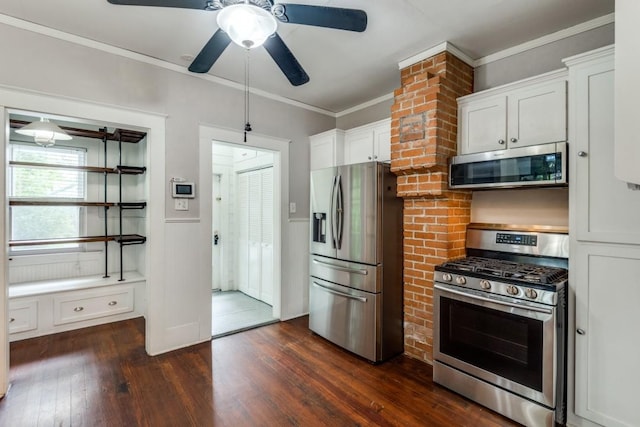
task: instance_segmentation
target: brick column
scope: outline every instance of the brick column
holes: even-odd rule
[[[457,153],[457,98],[472,92],[473,68],[448,52],[444,52],[401,70],[401,87],[395,91],[395,102],[392,107],[391,138],[391,168],[398,176],[398,195],[404,198],[404,310],[405,354],[430,363],[433,355],[433,277],[434,266],[447,260],[464,256],[465,231],[470,219],[470,192],[448,190],[448,158]]]

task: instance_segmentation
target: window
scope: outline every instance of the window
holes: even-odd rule
[[[10,180],[9,196],[12,201],[32,201],[36,202],[49,201],[84,201],[86,197],[86,174],[81,171],[23,166],[10,167]],[[44,206],[11,206],[10,215],[10,232],[11,240],[36,240],[82,236],[84,220],[84,208],[76,206],[64,206],[46,205]],[[12,143],[10,156],[12,161],[74,166],[86,166],[86,150],[77,148],[56,146],[45,148],[31,144],[27,145]],[[60,252],[79,249],[81,244],[75,243],[32,246],[13,246],[12,253],[18,253],[53,251]]]

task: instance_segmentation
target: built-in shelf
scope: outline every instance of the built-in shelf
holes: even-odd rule
[[[128,234],[124,235],[89,236],[82,237],[64,238],[29,240],[12,240],[8,242],[10,247],[28,246],[51,245],[58,244],[81,243],[104,242],[113,241],[125,245],[141,244],[146,242],[146,237],[136,234]]]
[[[113,168],[90,166],[76,166],[31,162],[15,161],[10,161],[9,165],[13,167],[45,168],[50,169],[54,169],[73,170],[86,172],[117,174],[136,175],[145,173],[147,167],[140,167],[119,165]]]
[[[104,148],[104,167],[67,165],[19,161],[9,161],[10,167],[43,168],[62,170],[71,170],[90,173],[103,173],[104,198],[103,202],[97,202],[70,200],[15,199],[8,202],[11,207],[20,206],[65,206],[88,207],[100,207],[104,209],[104,234],[100,236],[88,236],[82,237],[30,240],[17,240],[9,241],[9,247],[19,247],[77,243],[104,242],[105,248],[104,256],[105,276],[108,276],[108,242],[117,242],[120,247],[120,281],[124,280],[123,273],[123,246],[138,245],[146,242],[146,237],[136,234],[120,234],[114,235],[108,233],[108,208],[117,207],[119,211],[119,232],[122,233],[123,227],[123,210],[143,209],[147,206],[146,202],[123,202],[122,197],[123,175],[140,175],[146,173],[146,167],[122,165],[122,143],[138,143],[146,137],[146,132],[123,129],[116,129],[110,133],[106,127],[95,130],[64,126],[60,127],[70,135],[101,140]],[[111,202],[107,200],[108,174],[116,174],[118,178],[118,187],[119,191],[118,202]],[[118,143],[118,165],[114,167],[107,167],[107,154],[109,141],[114,141]],[[19,129],[31,122],[10,119],[10,128]]]
[[[68,206],[91,207],[112,207],[117,206],[123,209],[144,209],[148,203],[144,202],[99,202],[77,201],[64,201],[50,200],[46,201],[42,200],[10,200],[9,205],[12,206]]]
[[[137,143],[144,139],[146,135],[146,132],[123,129],[117,129],[112,133],[109,132],[104,128],[100,130],[94,130],[63,126],[59,126],[71,136],[76,136],[118,142]],[[22,120],[10,119],[10,127],[13,129],[19,129],[29,124],[31,122]]]
[[[99,202],[77,201],[57,201],[53,200],[49,201],[37,200],[10,200],[9,203],[10,206],[68,206],[93,207],[111,207],[116,206],[116,203],[110,202]]]

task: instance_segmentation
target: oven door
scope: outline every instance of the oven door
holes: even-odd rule
[[[440,283],[434,285],[434,359],[485,381],[551,408],[555,408],[556,372],[556,307],[522,301]]]

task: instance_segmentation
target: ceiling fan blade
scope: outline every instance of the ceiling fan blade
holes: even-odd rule
[[[359,32],[363,32],[367,26],[367,13],[361,10],[330,7],[282,3],[277,3],[284,8],[284,17],[283,21],[292,23],[345,30]]]
[[[108,0],[109,3],[117,5],[151,6],[193,9],[206,10],[210,2],[206,0]]]
[[[292,53],[277,33],[276,33],[265,41],[264,46],[267,51],[285,75],[292,85],[297,86],[303,85],[309,81],[309,77]]]
[[[228,45],[230,44],[231,40],[227,34],[219,28],[206,44],[188,68],[190,72],[199,73],[207,73]]]

